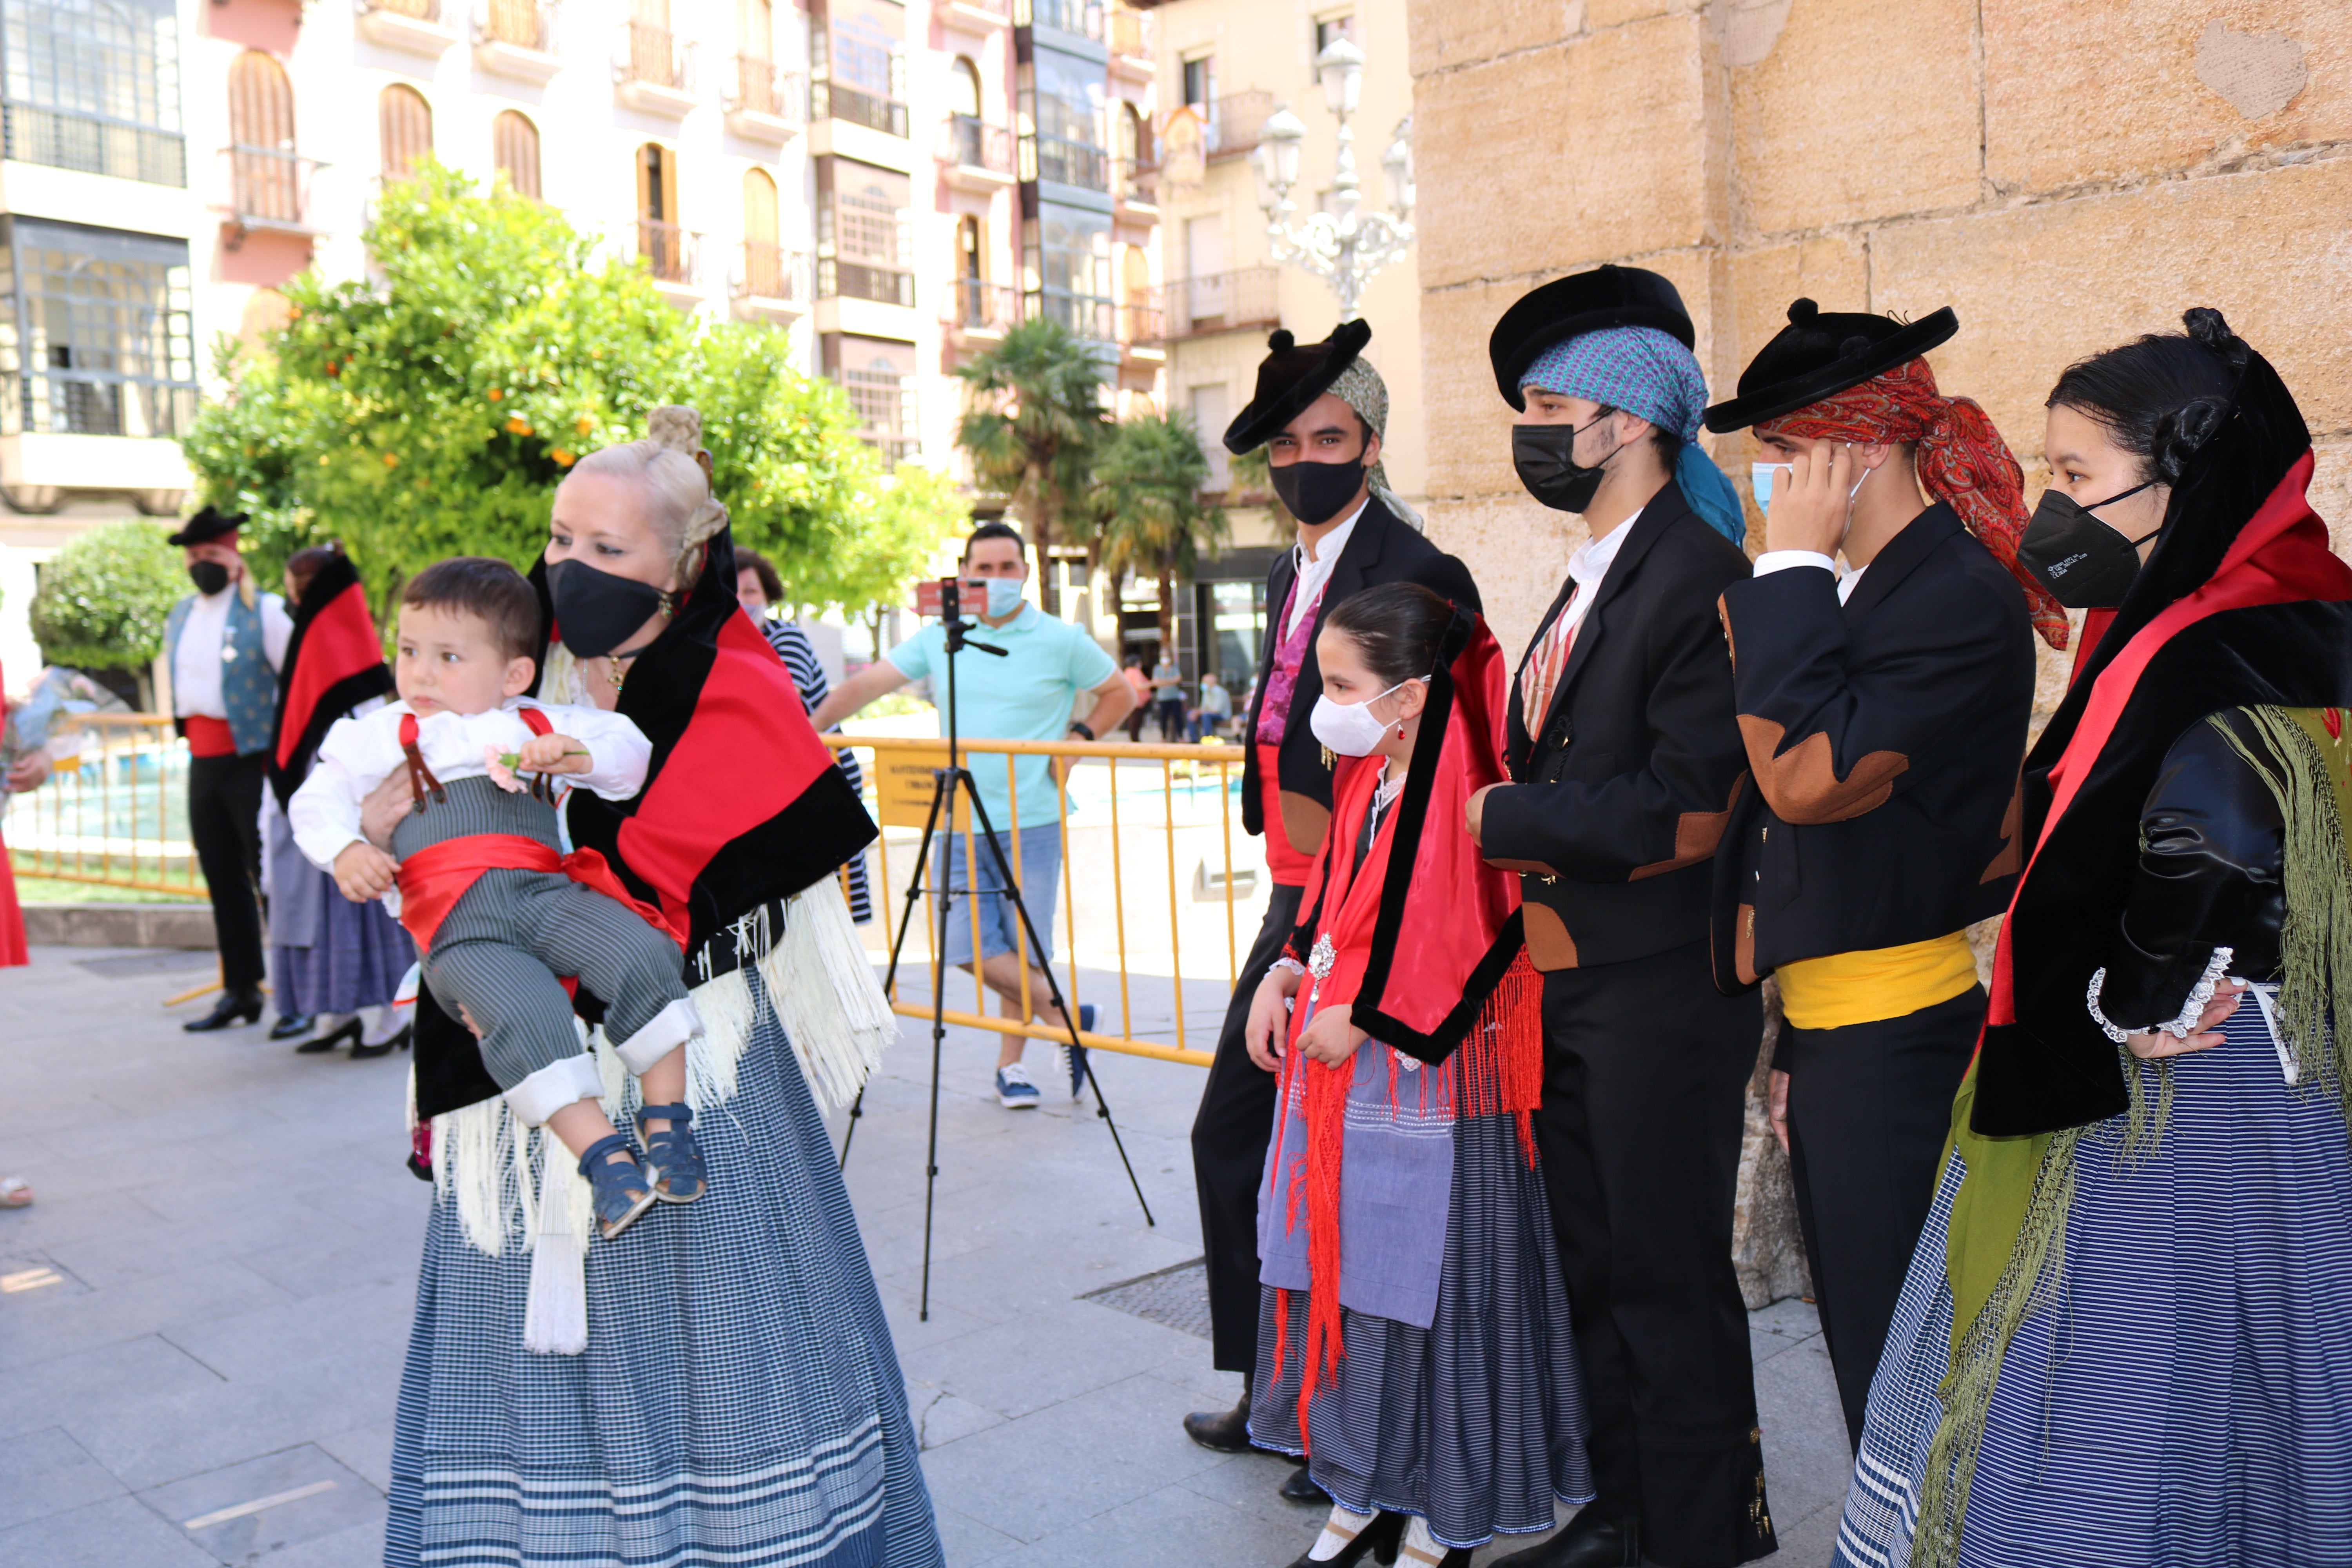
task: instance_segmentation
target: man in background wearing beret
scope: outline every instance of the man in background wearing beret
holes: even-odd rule
[[[1264,837],[1272,889],[1267,913],[1237,981],[1192,1135],[1203,1229],[1216,1370],[1255,1375],[1261,1301],[1256,1211],[1275,1114],[1276,1079],[1250,1060],[1244,1038],[1252,997],[1298,920],[1300,898],[1332,810],[1332,759],[1310,732],[1307,717],[1323,688],[1314,644],[1330,610],[1358,591],[1391,582],[1414,581],[1474,611],[1482,606],[1468,569],[1422,536],[1418,517],[1389,489],[1380,458],[1389,396],[1378,372],[1360,356],[1372,330],[1361,320],[1342,322],[1324,342],[1298,346],[1287,331],[1273,333],[1251,400],[1223,437],[1234,455],[1267,447],[1273,488],[1297,526],[1297,542],[1269,571],[1255,698],[1245,720],[1243,815],[1246,832]],[[1188,1415],[1184,1429],[1203,1447],[1228,1452],[1249,1448],[1247,1383],[1234,1409]],[[1282,1489],[1295,1502],[1326,1501],[1302,1466]]]
[[[174,716],[190,749],[188,814],[191,837],[210,893],[224,988],[212,1013],[184,1026],[192,1033],[259,1021],[264,961],[259,900],[261,798],[275,725],[278,671],[293,629],[281,595],[257,592],[239,549],[238,530],[244,520],[206,507],[168,540],[184,550],[195,593],[175,603],[166,622],[165,648]],[[270,1037],[285,1038],[309,1031],[309,1018],[281,1018]]]

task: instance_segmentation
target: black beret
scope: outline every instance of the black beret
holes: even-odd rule
[[[1268,353],[1259,365],[1253,399],[1230,425],[1222,438],[1233,454],[1242,455],[1262,446],[1331,387],[1342,372],[1360,356],[1372,333],[1369,323],[1360,319],[1339,323],[1323,342],[1300,346],[1287,330],[1277,330],[1268,338]]]
[[[1520,298],[1504,314],[1490,334],[1489,353],[1500,394],[1515,410],[1524,410],[1523,378],[1538,358],[1549,349],[1569,338],[1612,327],[1648,327],[1665,331],[1687,348],[1695,347],[1695,328],[1675,285],[1662,275],[1642,268],[1607,265],[1546,283]]]
[[[1712,433],[1726,433],[1775,419],[1854,386],[1901,365],[1950,339],[1958,331],[1957,314],[1948,307],[1940,308],[1915,322],[1905,323],[1882,314],[1821,311],[1814,300],[1801,297],[1788,308],[1788,325],[1765,345],[1739,377],[1737,396],[1706,410],[1705,425]]]
[[[246,514],[225,514],[207,505],[184,523],[181,530],[168,537],[167,543],[173,546],[184,546],[203,543],[237,531],[247,521]]]

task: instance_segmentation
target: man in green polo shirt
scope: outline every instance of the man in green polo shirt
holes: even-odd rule
[[[1024,539],[1008,524],[991,521],[968,538],[960,574],[965,581],[990,584],[984,609],[966,591],[967,614],[976,616],[967,641],[1003,647],[1005,656],[970,655],[957,660],[956,675],[960,735],[968,739],[1091,740],[1110,731],[1136,706],[1137,698],[1111,658],[1082,628],[1045,615],[1019,595],[1028,570]],[[968,759],[979,796],[1008,864],[1015,868],[1035,930],[1049,942],[1060,879],[1062,791],[1049,757],[1014,756],[1011,791],[1003,758]],[[1020,1019],[1024,981],[1018,912],[1001,893],[982,892],[952,905],[943,960],[970,971],[976,958],[982,980],[999,994],[1002,1016]],[[835,689],[811,717],[822,732],[910,680],[930,677],[938,700],[946,693],[944,628],[936,621]],[[1034,1108],[1040,1093],[1023,1064],[1024,1036],[1005,1034],[994,1081],[1000,1102],[1009,1109]],[[996,858],[977,844],[979,875],[966,878],[963,836],[947,833],[932,870],[936,885],[983,888],[992,885]],[[1027,978],[1034,1021],[1058,1030],[1066,1026],[1033,956]],[[1082,698],[1092,701],[1084,721],[1073,719]]]

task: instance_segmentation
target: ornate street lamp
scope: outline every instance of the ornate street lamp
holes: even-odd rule
[[[1329,283],[1339,300],[1341,321],[1356,319],[1360,290],[1381,268],[1400,258],[1415,237],[1411,217],[1415,194],[1411,167],[1412,116],[1401,120],[1381,161],[1392,214],[1359,214],[1361,194],[1349,118],[1358,108],[1365,56],[1356,43],[1342,36],[1317,57],[1317,70],[1329,109],[1338,122],[1337,149],[1329,208],[1292,223],[1296,208],[1289,194],[1298,176],[1305,125],[1285,104],[1264,122],[1258,155],[1259,198],[1275,261],[1295,263]]]

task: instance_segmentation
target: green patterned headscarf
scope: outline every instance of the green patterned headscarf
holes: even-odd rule
[[[1372,433],[1384,440],[1389,408],[1389,393],[1378,371],[1359,354],[1341,370],[1328,390],[1358,414]],[[1392,513],[1417,530],[1424,528],[1423,518],[1402,501],[1391,488],[1383,464],[1375,463],[1369,476],[1370,493]]]

